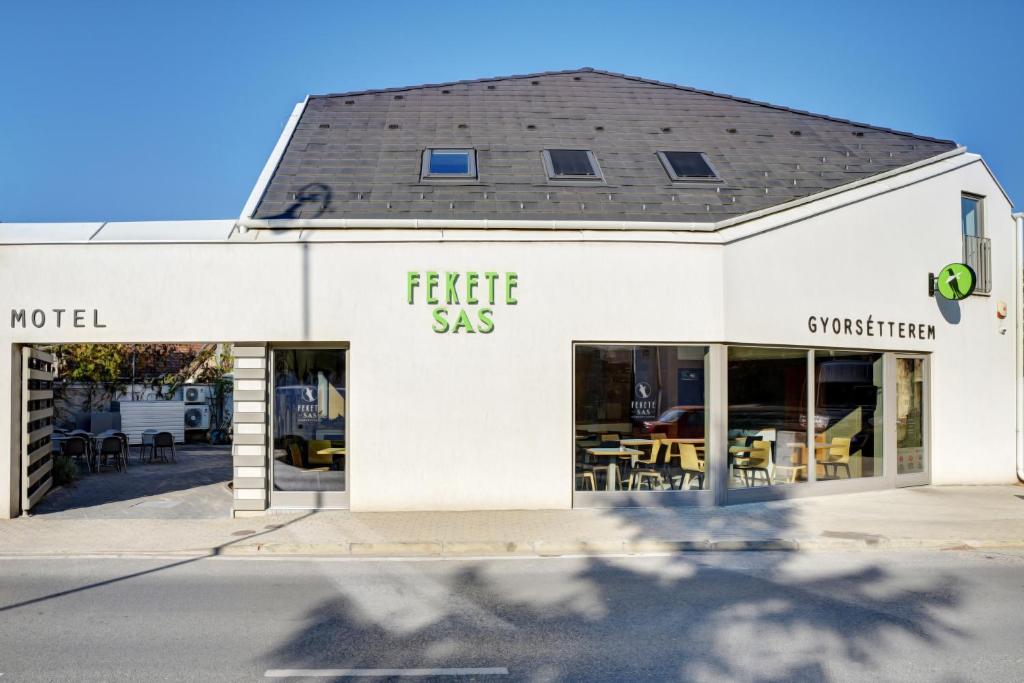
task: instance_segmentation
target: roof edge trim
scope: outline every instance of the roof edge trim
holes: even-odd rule
[[[240,219],[244,220],[252,217],[259,205],[271,180],[274,176],[293,135],[299,121],[304,112],[310,98],[308,96],[301,102],[296,104],[284,127],[255,184],[240,214]]]
[[[712,232],[717,228],[715,223],[652,221],[582,220],[519,220],[497,219],[379,219],[344,218],[330,219],[261,219],[243,218],[237,222],[245,230],[361,229],[455,229],[474,230],[625,230]]]

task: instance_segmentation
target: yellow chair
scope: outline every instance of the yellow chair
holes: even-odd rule
[[[575,489],[579,491],[588,490],[587,484],[589,486],[589,490],[593,491],[597,491],[596,478],[593,471],[584,471],[576,473],[577,488]]]
[[[767,485],[772,486],[771,472],[769,468],[771,463],[771,442],[764,440],[756,440],[751,445],[752,451],[747,455],[735,459],[734,468],[742,471],[745,485],[749,487],[756,479],[756,475],[759,471],[764,474]]]
[[[851,472],[849,466],[850,459],[851,439],[846,437],[836,437],[831,440],[831,446],[828,450],[826,456],[818,463],[823,465],[826,477],[831,466],[832,470],[832,478],[838,478],[838,468],[843,467],[847,473],[847,478],[851,478]]]
[[[292,465],[296,467],[303,467],[301,451],[297,443],[293,443],[288,444],[288,449]]]
[[[600,440],[602,443],[613,442],[617,442],[621,440],[620,435],[616,433],[605,433],[600,435]]]
[[[775,478],[776,483],[780,480],[780,471],[785,483],[795,483],[799,481],[805,481],[807,474],[807,465],[805,459],[806,451],[806,447],[799,443],[790,444],[791,451],[789,455],[788,462],[776,462],[774,467],[775,471]]]
[[[682,475],[680,481],[680,489],[688,488],[693,479],[697,479],[699,489],[703,489],[705,477],[705,462],[699,458],[696,448],[693,444],[679,444],[680,467]],[[685,479],[689,476],[689,482]]]
[[[656,440],[647,456],[633,456],[634,467],[630,474],[628,485],[629,490],[633,490],[635,484],[638,489],[646,481],[650,490],[653,480],[662,488],[666,483],[662,471],[665,464],[664,458],[660,456],[663,442]]]
[[[314,465],[329,466],[333,464],[333,456],[329,454],[320,454],[318,451],[331,448],[331,442],[327,440],[310,440],[308,443],[308,452],[309,456],[308,461],[310,465]]]

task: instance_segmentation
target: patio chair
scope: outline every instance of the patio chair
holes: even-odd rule
[[[117,472],[122,470],[122,464],[126,470],[127,466],[122,440],[115,436],[107,436],[102,439],[97,457],[97,472],[100,467],[107,466],[108,458],[113,458],[113,466]]]
[[[154,435],[152,447],[153,451],[153,458],[168,462],[176,462],[173,435],[169,432],[163,431]],[[166,453],[167,449],[170,449],[170,459],[168,460]]]
[[[62,457],[74,458],[77,460],[81,459],[85,462],[88,469],[92,470],[92,465],[87,441],[83,438],[79,437],[71,437],[64,441],[61,451]]]
[[[140,438],[139,461],[141,464],[147,453],[147,448],[149,453],[149,462],[153,461],[155,449],[154,448],[154,439],[157,432],[154,430],[146,430],[141,433]]]
[[[111,435],[121,440],[124,453],[124,462],[126,469],[130,458],[130,449],[129,438],[127,434],[123,432],[113,432]]]

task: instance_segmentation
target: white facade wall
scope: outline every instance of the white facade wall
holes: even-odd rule
[[[437,231],[358,233],[366,239],[407,241],[293,242],[295,233],[261,234],[259,242],[0,245],[0,386],[0,415],[10,415],[18,394],[11,352],[14,344],[65,342],[343,342],[349,344],[348,427],[350,499],[352,510],[566,508],[572,505],[572,342],[726,342],[927,351],[932,353],[933,479],[936,483],[1007,482],[1014,480],[1014,395],[1013,228],[1009,205],[981,163],[961,158],[897,182],[835,197],[710,235],[617,233],[582,242],[580,233],[509,234],[497,242],[490,234],[449,231],[439,243]],[[435,334],[428,304],[406,304],[407,271],[516,271],[518,305],[495,304],[492,334]],[[992,240],[993,293],[960,303],[961,323],[947,324],[926,291],[927,274],[961,258],[959,199],[961,190],[986,195],[986,227]],[[806,321],[813,314],[913,321],[936,325],[935,341],[812,335]],[[0,420],[0,443],[12,443],[0,457],[0,515],[17,511],[17,437],[10,418]],[[10,309],[86,309],[87,326],[10,328]],[[1009,303],[1012,317],[996,321],[996,301]],[[832,209],[790,224],[789,217],[809,215],[824,208]],[[105,327],[91,327],[94,308]]]

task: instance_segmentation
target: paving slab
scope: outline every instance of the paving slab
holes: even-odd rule
[[[992,486],[924,487],[711,508],[430,512],[381,512],[311,511],[238,519],[105,517],[31,516],[0,523],[0,555],[128,555],[132,554],[266,556],[299,555],[332,556],[405,556],[584,555],[700,551],[749,551],[868,550],[1024,547],[1024,486]]]

